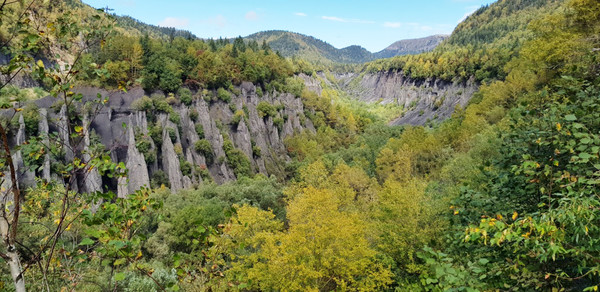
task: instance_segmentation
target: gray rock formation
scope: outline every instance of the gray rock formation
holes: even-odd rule
[[[205,157],[199,154],[194,151],[194,146],[196,142],[200,139],[196,131],[194,122],[191,119],[189,113],[190,110],[186,107],[181,107],[179,112],[181,117],[182,139],[182,147],[186,149],[185,154],[186,161],[190,162],[191,164],[198,165],[205,165],[206,163]]]
[[[393,103],[403,107],[406,111],[404,115],[395,120],[390,124],[397,125],[405,124],[422,125],[430,121],[441,121],[449,118],[457,107],[465,107],[478,88],[474,82],[458,83],[449,82],[439,79],[431,79],[419,80],[406,77],[402,71],[388,71],[390,72],[366,73],[359,75],[343,76],[341,86],[351,95],[365,102],[387,104]]]
[[[17,186],[33,186],[35,183],[35,175],[25,167],[23,159],[21,149],[13,152],[11,156],[15,169],[15,174],[16,178]],[[11,176],[8,171],[4,177],[3,177],[0,194],[1,199],[5,202],[10,201],[12,197],[10,195],[12,188],[12,180]],[[26,140],[24,119],[22,115],[19,115],[19,128],[16,136],[15,137],[16,144],[20,145],[24,144]]]
[[[35,174],[27,168],[26,168],[21,150],[19,149],[12,154],[12,158],[16,173],[17,181],[19,186],[31,186],[35,185]],[[19,128],[16,137],[16,145],[23,145],[26,141],[25,126],[24,119],[23,115],[19,115]]]
[[[70,142],[70,132],[68,120],[66,112],[68,111],[66,105],[62,105],[61,109],[59,113],[57,125],[58,129],[60,142],[63,147],[65,154],[65,161],[69,162],[73,161],[74,157],[74,152],[72,146]]]
[[[238,149],[242,150],[247,157],[251,158],[253,157],[251,139],[250,133],[246,124],[243,120],[238,123],[236,130],[233,134],[232,137],[234,144]]]
[[[309,76],[303,73],[302,73],[298,75],[301,79],[303,79],[306,89],[316,93],[316,94],[321,95],[323,88],[322,88],[320,80],[311,76]]]
[[[127,197],[129,193],[128,188],[128,182],[126,177],[119,177],[118,180],[117,190],[117,194],[119,198],[125,198]]]
[[[148,187],[150,186],[150,181],[149,177],[148,168],[144,157],[142,153],[140,153],[136,146],[135,136],[134,133],[133,126],[129,126],[127,131],[128,135],[128,142],[126,166],[128,170],[128,183],[127,188],[128,194],[131,194],[145,186]],[[133,116],[132,120],[136,118]],[[133,125],[133,121],[132,123],[129,125]]]
[[[14,162],[17,166],[18,169],[17,172],[19,183],[26,186],[31,186],[35,185],[35,173],[27,168],[24,163],[21,150],[17,151],[18,158]],[[23,115],[20,115],[19,120],[19,128],[17,136],[17,144],[22,145],[26,143],[26,128]]]
[[[184,189],[188,189],[192,187],[193,185],[193,183],[191,179],[187,176],[183,176],[182,183]]]
[[[172,192],[175,192],[183,188],[183,176],[180,167],[180,163],[176,153],[175,152],[173,144],[166,128],[164,128],[162,138],[163,142],[162,147],[162,165],[164,171],[168,176]]]
[[[89,126],[90,122],[87,114],[85,114],[82,122],[83,126],[84,138],[83,161],[87,164],[93,167],[85,172],[83,180],[83,191],[90,193],[97,192],[102,190],[102,179],[96,167],[90,163],[91,158],[90,151],[90,130]]]
[[[304,108],[301,99],[291,94],[271,92],[258,96],[256,87],[252,83],[244,82],[232,92],[232,100],[228,103],[218,100],[205,101],[202,97],[202,93],[197,93],[191,106],[172,104],[173,109],[180,115],[180,123],[176,124],[170,120],[168,114],[153,112],[151,116],[132,107],[133,102],[147,94],[140,88],[134,88],[125,93],[108,91],[86,87],[77,89],[83,95],[83,103],[96,101],[98,92],[102,96],[110,96],[109,101],[99,106],[93,118],[84,117],[84,136],[81,144],[72,146],[67,117],[67,108],[63,105],[58,114],[51,110],[57,100],[51,97],[42,98],[35,102],[40,109],[40,122],[38,126],[41,137],[46,143],[50,143],[48,135],[55,135],[64,146],[65,160],[72,161],[76,156],[87,162],[91,157],[87,152],[92,147],[89,132],[93,130],[108,151],[113,162],[124,162],[130,175],[126,178],[114,179],[103,177],[96,171],[80,175],[78,179],[82,191],[92,192],[104,189],[103,183],[109,183],[108,188],[115,188],[120,197],[124,197],[141,187],[150,184],[150,177],[159,171],[165,171],[174,192],[202,182],[201,174],[196,170],[206,169],[215,183],[222,183],[236,179],[233,169],[236,165],[228,163],[224,149],[224,137],[231,139],[233,145],[247,156],[254,172],[267,175],[278,174],[282,171],[283,164],[290,159],[283,143],[285,138],[307,129],[314,132],[313,124],[304,117]],[[151,151],[156,154],[157,159],[149,163],[145,161],[144,156],[139,150],[136,134],[144,135]],[[256,108],[260,102],[268,102],[279,109],[274,117],[260,117]],[[60,179],[59,175],[50,173],[51,157],[46,156],[39,174],[45,180]],[[195,144],[201,139],[207,139],[212,149],[210,159],[195,150]],[[184,177],[181,169],[180,158],[192,165],[192,172]],[[156,145],[152,138],[157,127],[162,127],[162,145]],[[243,109],[246,117],[239,123],[233,123],[234,112]],[[253,145],[260,148],[260,155],[254,156]],[[202,138],[197,132],[197,125],[202,125],[203,133]],[[280,125],[274,125],[274,118],[285,121]],[[173,143],[169,136],[169,130],[176,135]],[[320,81],[312,79],[315,88],[319,87]]]
[[[217,183],[223,183],[235,179],[233,172],[227,167],[225,163],[218,163],[220,157],[225,157],[225,153],[223,149],[223,145],[224,141],[219,129],[216,126],[215,120],[211,117],[208,106],[204,100],[199,100],[195,102],[195,108],[198,113],[198,123],[203,126],[205,139],[209,141],[213,149],[214,163],[209,167],[214,179]]]

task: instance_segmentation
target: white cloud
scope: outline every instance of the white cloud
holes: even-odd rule
[[[167,17],[162,21],[158,23],[159,26],[166,27],[183,28],[188,26],[190,20],[183,18]]]
[[[348,19],[332,16],[322,16],[321,18],[325,20],[347,23],[375,23],[372,21],[363,20],[357,19]]]
[[[300,12],[296,12],[298,13],[294,13],[294,15],[302,17],[306,17],[307,15],[307,14]]]
[[[245,19],[248,20],[253,21],[258,20],[259,16],[258,15],[255,11],[250,11],[245,14]]]
[[[390,28],[398,28],[402,26],[402,23],[398,22],[386,22],[382,25],[385,27]]]
[[[213,25],[215,25],[220,28],[222,28],[226,26],[227,24],[227,19],[222,15],[220,14],[216,16],[216,17],[208,19],[208,22]]]

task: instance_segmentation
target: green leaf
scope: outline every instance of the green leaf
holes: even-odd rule
[[[119,259],[115,260],[114,264],[112,265],[116,266],[123,265],[126,261],[126,259],[124,258]]]
[[[117,249],[121,249],[127,245],[125,242],[118,240],[110,240],[108,244],[115,247]]]
[[[96,242],[95,241],[89,238],[86,238],[82,240],[79,245],[82,246],[87,246],[92,245]]]
[[[122,272],[120,273],[115,274],[114,278],[116,282],[117,281],[121,281],[125,279],[125,273]]]
[[[577,119],[575,115],[571,114],[565,116],[565,120],[570,121],[576,121]]]

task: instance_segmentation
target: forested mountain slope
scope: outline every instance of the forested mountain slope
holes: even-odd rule
[[[327,43],[313,37],[291,32],[274,30],[255,33],[244,38],[248,40],[255,40],[261,43],[264,41],[276,51],[280,52],[284,56],[297,58],[309,61],[318,64],[323,64],[327,65],[333,63],[348,64],[346,63],[359,64],[378,59],[391,57],[400,55],[415,54],[431,51],[446,38],[442,36],[432,36],[418,39],[402,40],[392,44],[380,52],[372,53],[359,46],[351,46],[344,48],[338,49]]]
[[[354,46],[338,49],[327,43],[313,37],[291,32],[275,30],[255,33],[244,38],[257,41],[260,43],[265,42],[276,51],[280,52],[284,57],[295,57],[317,63],[363,63],[372,59],[371,53],[359,46]]]
[[[366,65],[364,71],[373,72],[393,70],[402,70],[405,75],[415,78],[438,78],[450,81],[465,81],[472,77],[478,82],[488,83],[495,80],[502,80],[507,76],[504,67],[519,51],[522,44],[534,36],[531,31],[527,29],[532,20],[537,19],[543,15],[561,9],[559,4],[565,1],[551,0],[503,0],[481,8],[457,26],[452,35],[432,52],[418,55],[402,56],[381,60],[374,61]]]
[[[392,123],[419,125],[442,121],[450,116],[456,108],[464,108],[471,99],[476,89],[482,84],[487,84],[497,80],[503,80],[507,77],[505,68],[518,53],[522,44],[534,36],[533,32],[527,28],[531,21],[543,15],[560,10],[561,1],[543,0],[527,0],[525,1],[501,1],[482,7],[458,25],[453,34],[431,52],[417,55],[401,56],[375,61],[365,64],[361,72],[346,82],[345,90],[352,96],[364,101],[398,105],[406,109],[402,116],[396,118]]]

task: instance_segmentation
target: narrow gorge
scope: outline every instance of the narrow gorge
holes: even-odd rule
[[[25,126],[24,115],[18,112],[18,129],[11,142],[15,145],[21,145],[36,134],[47,142],[49,135],[56,135],[61,142],[66,141],[61,159],[68,162],[77,157],[88,162],[90,149],[101,145],[110,152],[111,161],[123,163],[128,170],[127,178],[116,179],[101,176],[96,168],[78,177],[78,189],[87,192],[113,190],[123,197],[144,186],[158,187],[164,185],[174,192],[210,181],[220,184],[234,180],[239,176],[257,173],[285,178],[286,163],[292,161],[284,144],[286,138],[306,130],[316,131],[301,98],[290,93],[264,92],[262,88],[245,81],[241,85],[224,90],[189,92],[188,100],[184,104],[181,97],[158,92],[149,94],[139,87],[126,91],[108,91],[92,87],[76,88],[83,95],[84,107],[67,109],[57,98],[48,96],[35,101],[35,109],[39,114],[32,119],[39,122],[36,130]],[[404,109],[404,114],[392,121],[392,125],[423,125],[429,122],[438,122],[450,117],[457,107],[464,107],[478,88],[473,82],[453,83],[435,79],[417,80],[407,77],[401,72],[392,72],[336,74],[334,81],[320,73],[311,76],[300,74],[306,89],[320,95],[324,87],[339,90],[351,97],[367,103],[393,104]],[[56,169],[48,154],[31,169],[26,167],[20,150],[14,154],[19,174],[19,183],[25,186],[34,186],[36,176],[50,181]],[[75,111],[78,118],[70,120],[71,127],[80,126],[84,134],[82,139],[76,141],[70,138],[71,129],[67,129],[67,111]],[[107,98],[105,105],[97,101],[98,97]]]
[[[424,125],[430,122],[440,122],[450,117],[457,107],[464,108],[472,97],[479,87],[472,79],[466,82],[453,82],[435,78],[417,79],[409,77],[402,71],[390,70],[391,71],[369,72],[340,74],[335,76],[339,81],[340,88],[346,92],[350,97],[369,103],[392,104],[404,108],[404,114],[392,121],[390,125]]]

